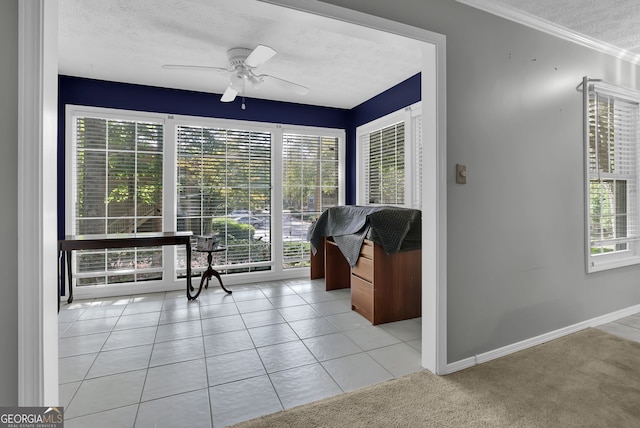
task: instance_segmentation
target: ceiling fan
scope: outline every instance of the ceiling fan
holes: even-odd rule
[[[265,82],[279,86],[281,89],[293,92],[300,95],[306,95],[310,90],[306,87],[290,81],[266,74],[258,74],[256,68],[271,59],[277,52],[273,49],[264,45],[259,45],[254,49],[239,47],[227,50],[228,63],[227,67],[218,67],[191,65],[184,65],[166,64],[161,67],[165,69],[179,69],[208,70],[232,73],[230,77],[230,82],[221,98],[221,102],[230,102],[234,100],[238,94],[244,97],[247,88],[257,89]],[[244,101],[242,107],[244,109]]]

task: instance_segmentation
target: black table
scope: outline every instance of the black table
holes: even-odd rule
[[[213,254],[211,253],[218,252],[222,252],[227,250],[227,247],[216,246],[218,247],[204,249],[196,247],[195,251],[208,253],[207,258],[208,265],[207,270],[203,272],[201,280],[199,289],[194,298],[197,298],[203,288],[208,289],[210,278],[215,276],[218,280],[221,288],[228,294],[232,294],[232,291],[227,289],[223,284],[219,272],[212,267]]]
[[[73,302],[73,295],[71,261],[72,250],[105,249],[161,246],[168,245],[185,245],[186,253],[186,289],[188,301],[196,299],[202,289],[202,283],[199,291],[194,295],[190,294],[194,289],[191,283],[191,240],[192,232],[159,232],[157,233],[121,234],[77,235],[69,235],[58,241],[58,289],[61,296],[62,288],[61,274],[64,270],[62,255],[65,254],[67,263],[68,285],[69,294],[68,303]],[[58,295],[58,311],[60,307],[60,300]]]

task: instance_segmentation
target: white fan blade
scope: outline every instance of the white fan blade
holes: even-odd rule
[[[221,102],[232,102],[235,98],[238,92],[230,86],[228,86],[221,98]]]
[[[226,68],[205,66],[189,65],[167,64],[165,64],[160,67],[166,69],[184,69],[195,70],[214,71],[229,72],[233,71]]]
[[[268,79],[269,82],[272,82],[281,88],[285,90],[291,91],[297,94],[301,95],[305,95],[309,93],[309,88],[295,83],[290,81],[279,78],[269,75],[260,75],[259,78],[264,79]]]
[[[258,45],[245,60],[244,63],[249,67],[254,68],[266,62],[276,54],[275,50],[267,46],[262,45]]]

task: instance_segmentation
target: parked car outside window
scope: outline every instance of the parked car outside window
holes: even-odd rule
[[[264,225],[264,221],[258,217],[245,215],[244,216],[232,217],[232,219],[239,223],[244,224],[249,224],[255,228],[257,229],[262,227]]]

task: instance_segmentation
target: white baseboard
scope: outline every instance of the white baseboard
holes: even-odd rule
[[[453,363],[448,363],[447,365],[445,374],[449,374],[468,368],[473,366],[477,364],[476,357],[470,357],[462,360],[457,361]]]
[[[186,295],[186,280],[183,278],[172,281],[168,280],[162,281],[152,281],[140,283],[130,283],[94,286],[78,287],[74,288],[74,299],[78,300],[108,298],[143,294],[148,293],[177,291],[184,290]],[[309,278],[309,267],[304,268],[295,268],[274,272],[266,271],[263,273],[242,273],[226,275],[222,275],[224,285],[232,287],[235,286],[257,284],[261,282],[267,282],[303,278]],[[192,283],[193,287],[198,287],[200,280],[200,276],[193,276]],[[218,282],[214,280],[209,286],[216,290],[218,286]],[[60,297],[60,302],[66,302],[68,298],[68,293]]]
[[[626,317],[640,312],[640,304],[639,304],[578,323],[553,331],[502,347],[451,363],[447,363],[446,374],[448,374],[499,358],[567,335],[590,327],[594,327]]]

